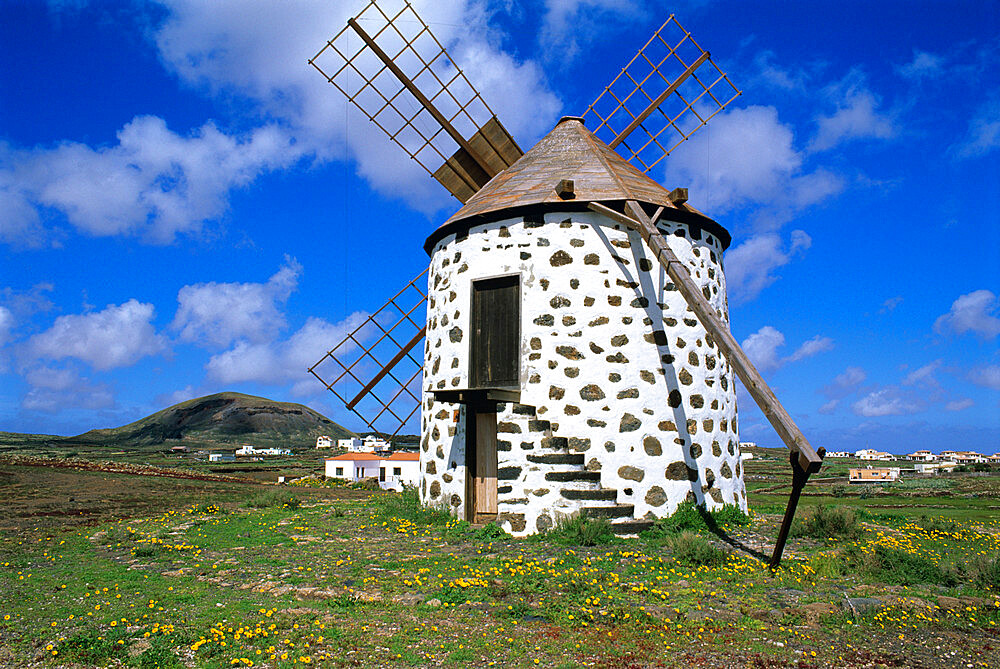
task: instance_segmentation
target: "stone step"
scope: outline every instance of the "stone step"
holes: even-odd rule
[[[581,454],[559,453],[551,453],[540,455],[527,455],[528,462],[550,465],[558,465],[562,464],[569,465],[584,465],[584,456]]]
[[[549,481],[560,482],[582,481],[587,482],[600,482],[601,474],[599,471],[554,471],[545,474],[545,480]]]
[[[591,500],[612,501],[617,499],[617,490],[600,488],[601,489],[562,489],[561,494],[565,499],[586,500]]]
[[[600,506],[584,507],[583,510],[589,518],[604,518],[606,519],[631,517],[634,512],[634,505],[628,504],[618,504],[613,506]]]
[[[635,536],[653,526],[654,522],[647,520],[625,520],[627,521],[612,522],[611,527],[614,533],[619,536]]]

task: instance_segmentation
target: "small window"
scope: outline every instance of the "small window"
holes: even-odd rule
[[[393,470],[393,476],[397,476],[401,475],[401,468],[399,467],[394,467]]]
[[[336,475],[339,476],[343,476],[343,471],[344,471],[343,467],[337,467],[336,470]]]

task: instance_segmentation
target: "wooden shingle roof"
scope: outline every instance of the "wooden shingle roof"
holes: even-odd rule
[[[532,212],[552,210],[584,210],[589,202],[613,203],[634,200],[657,207],[664,206],[663,218],[697,225],[716,235],[725,247],[730,243],[730,235],[722,226],[686,203],[674,204],[667,190],[631,165],[585,127],[581,119],[574,117],[564,117],[548,134],[511,166],[494,177],[428,238],[424,248],[429,254],[439,239],[451,233],[466,230],[473,225]],[[562,180],[572,180],[574,185],[572,197],[561,196],[557,191]]]

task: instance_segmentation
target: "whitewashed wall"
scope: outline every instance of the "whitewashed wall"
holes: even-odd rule
[[[659,265],[649,259],[639,235],[599,215],[588,213],[545,214],[544,220],[511,219],[474,227],[465,239],[447,236],[436,245],[431,259],[422,410],[421,497],[426,504],[448,506],[460,518],[464,513],[465,477],[465,411],[453,420],[454,405],[434,401],[429,389],[468,388],[469,320],[472,281],[517,273],[521,278],[521,403],[501,405],[499,416],[499,521],[517,536],[543,530],[584,508],[620,521],[668,515],[686,498],[715,507],[728,503],[747,508],[738,445],[734,373]],[[719,240],[703,231],[693,240],[687,225],[665,221],[658,224],[675,254],[691,268],[693,278],[726,321],[728,314]]]

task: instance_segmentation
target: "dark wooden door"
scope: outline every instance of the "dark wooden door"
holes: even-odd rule
[[[520,303],[519,276],[515,275],[473,282],[471,324],[471,364],[470,383],[472,388],[498,388],[519,386],[520,326]]]

